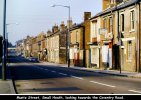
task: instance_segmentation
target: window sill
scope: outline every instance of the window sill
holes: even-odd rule
[[[124,31],[120,32],[123,34],[124,34]]]
[[[129,31],[130,33],[135,32],[135,29]]]
[[[132,63],[132,60],[127,60],[128,63]]]

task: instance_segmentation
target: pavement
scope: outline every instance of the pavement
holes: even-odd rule
[[[93,68],[88,68],[76,66],[70,66],[70,68],[78,70],[88,71],[100,73],[113,75],[118,76],[128,77],[133,78],[141,78],[141,73],[137,72],[122,71],[116,70],[105,70]],[[44,63],[46,65],[52,65],[57,66],[55,65],[62,67],[67,67],[67,64],[58,64],[45,62],[41,62]]]
[[[133,72],[121,71],[121,74],[120,71],[116,70],[105,70],[90,68],[81,67],[77,66],[70,66],[70,68],[78,70],[87,71],[95,72],[100,73],[113,75],[126,77],[137,78],[141,78],[141,73]],[[2,80],[2,76],[1,76],[2,74],[2,69],[1,71],[2,67],[2,66],[0,63],[0,94],[16,94],[16,92],[14,88],[14,86],[10,72],[9,68],[6,69],[8,69],[7,72],[7,78],[6,80]],[[67,64],[58,64],[45,62],[41,62],[41,64],[47,65],[51,65],[63,67],[67,67]]]
[[[0,95],[3,94],[1,95],[6,94],[16,94],[16,92],[14,88],[14,86],[11,76],[9,68],[7,68],[7,73],[6,80],[3,80],[2,77],[2,66],[0,63]]]

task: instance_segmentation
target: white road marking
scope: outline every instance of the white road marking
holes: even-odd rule
[[[141,93],[141,91],[132,90],[128,90],[128,91],[137,93]]]
[[[110,87],[115,87],[115,86],[102,83],[94,81],[89,81],[96,84],[98,84]]]
[[[59,74],[67,76],[66,75],[68,74],[60,73]]]
[[[83,78],[71,75],[70,74],[71,77],[76,78],[81,80],[85,80]]]

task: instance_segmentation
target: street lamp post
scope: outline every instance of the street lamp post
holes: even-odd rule
[[[68,20],[69,22],[68,27],[67,40],[67,47],[66,45],[67,49],[67,57],[68,69],[70,66],[70,60],[69,53],[70,45],[69,41],[70,27],[70,6],[58,5],[52,5],[52,7],[60,6],[63,7],[68,8]]]
[[[7,54],[7,43],[5,43],[9,41],[6,41],[6,38],[8,39],[7,37],[9,36],[6,37],[6,36],[7,32],[6,34],[7,29],[7,25],[8,25],[10,24],[6,24],[6,0],[4,0],[4,4],[3,15],[3,47],[2,60],[2,80],[4,80],[5,82],[6,78],[6,66],[7,56],[6,58]]]
[[[8,40],[8,36],[7,27],[12,24],[18,25],[18,23],[8,23],[7,25],[6,23],[5,31],[6,35],[5,33],[5,46],[6,50],[5,48],[6,56],[6,62],[8,59],[8,43],[9,45]]]
[[[6,36],[5,37],[7,40],[8,42],[8,36],[7,27],[12,24],[19,25],[18,23],[10,23],[6,24],[5,30]]]
[[[2,80],[6,80],[6,43],[5,39],[6,29],[6,0],[4,0],[4,4],[3,17],[3,49],[2,62]]]

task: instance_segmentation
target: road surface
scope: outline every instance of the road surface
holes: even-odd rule
[[[93,72],[85,71],[78,70],[65,67],[60,67],[58,66],[41,63],[32,63],[25,59],[26,58],[18,57],[12,57],[14,58],[10,58],[10,67],[12,75],[14,79],[15,84],[18,94],[141,94],[141,79],[137,78],[131,78],[116,76],[105,74]]]

